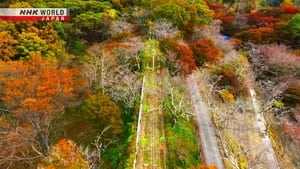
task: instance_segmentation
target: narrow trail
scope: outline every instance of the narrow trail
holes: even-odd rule
[[[253,89],[250,89],[250,94],[254,110],[254,111],[256,115],[256,126],[259,130],[259,132],[263,134],[262,138],[263,148],[262,152],[263,152],[264,164],[265,164],[264,167],[266,167],[270,169],[280,169],[275,153],[272,146],[272,143],[269,137],[266,132],[265,120],[263,115],[260,111],[260,107],[257,100],[255,92]]]
[[[218,169],[224,169],[224,165],[219,151],[217,142],[212,122],[211,123],[210,117],[205,104],[203,101],[201,96],[194,76],[192,74],[187,80],[188,89],[189,89],[194,107],[194,111],[196,122],[198,126],[202,148],[202,151],[204,155],[204,159],[206,164],[210,165],[214,165],[218,167]]]

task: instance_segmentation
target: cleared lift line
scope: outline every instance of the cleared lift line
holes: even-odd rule
[[[152,40],[148,40],[145,44],[144,51],[145,49],[144,58],[144,69],[143,87],[142,87],[139,112],[137,131],[136,145],[136,149],[135,158],[133,166],[134,169],[166,169],[166,162],[165,160],[166,156],[165,151],[160,150],[160,139],[163,135],[164,138],[163,120],[162,116],[159,114],[160,110],[160,102],[162,98],[162,95],[160,91],[161,86],[159,85],[162,78],[156,70],[155,60],[158,54],[156,41]]]
[[[195,78],[193,74],[189,76],[187,80],[188,88],[190,92],[192,101],[194,106],[194,112],[196,121],[200,135],[201,144],[205,162],[208,165],[214,165],[218,167],[218,169],[224,169],[224,165],[219,151],[215,133],[213,127],[207,108],[204,102],[203,101],[196,83]]]

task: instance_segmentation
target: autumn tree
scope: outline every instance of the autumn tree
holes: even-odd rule
[[[4,31],[11,35],[12,36],[16,39],[17,36],[19,32],[18,31],[14,22],[2,21],[0,21],[0,30],[1,32]]]
[[[151,36],[158,39],[169,38],[175,38],[178,34],[179,32],[176,26],[175,26],[170,22],[163,20],[158,20],[154,22],[153,25],[150,26],[150,30],[149,31]]]
[[[248,85],[246,82],[246,77],[248,74],[249,64],[246,57],[241,55],[236,57],[224,64],[220,64],[213,73],[218,76],[214,77],[216,85],[215,87],[219,87],[219,91],[221,88],[222,92],[220,94],[222,98],[222,96],[226,96],[227,92],[228,91],[235,96],[247,95],[248,91]]]
[[[221,60],[224,56],[223,52],[221,51],[216,47],[215,46],[212,40],[208,39],[202,39],[200,40],[195,42],[190,45],[191,49],[192,49],[197,66],[201,66],[202,65],[206,62],[216,62]]]
[[[65,128],[62,129],[66,136],[74,140],[77,144],[81,145],[86,149],[85,154],[88,159],[89,166],[99,166],[103,152],[113,143],[118,139],[118,135],[121,133],[124,126],[121,116],[121,110],[119,106],[108,96],[104,94],[94,94],[88,96],[81,104],[68,110],[65,116],[66,121],[64,124]],[[80,126],[77,125],[80,124]]]
[[[196,69],[196,65],[195,60],[194,60],[192,51],[189,47],[189,46],[183,43],[178,42],[174,39],[168,38],[164,38],[166,39],[161,40],[160,45],[161,49],[165,54],[167,59],[166,63],[168,67],[172,72],[174,74],[182,74],[186,75],[191,73],[192,71]]]
[[[292,14],[296,14],[298,11],[299,13],[299,11],[296,6],[290,4],[288,5],[288,4],[281,7],[284,11],[285,13]]]
[[[162,5],[158,8],[154,9],[152,13],[152,17],[155,19],[161,18],[166,19],[170,21],[181,28],[186,25],[190,22],[192,21],[193,13],[195,17],[196,11],[196,9],[190,11],[188,10],[183,6],[170,2],[169,2]]]
[[[1,38],[0,45],[0,59],[6,61],[11,59],[16,53],[15,45],[19,42],[13,38],[8,32],[4,31],[3,31],[1,32],[0,33],[0,40]]]
[[[139,52],[142,48],[143,44],[140,38],[130,38],[129,42],[123,43],[117,43],[115,42],[109,43],[105,46],[95,44],[88,49],[88,52],[91,58],[86,65],[83,73],[94,92],[100,91],[110,96],[117,102],[123,103],[125,105],[131,108],[133,107],[137,95],[136,94],[140,87],[140,81],[138,78],[139,71],[141,70]]]
[[[84,81],[80,80],[78,70],[65,68],[57,68],[57,64],[55,60],[43,59],[38,55],[34,55],[28,60],[12,61],[4,63],[0,62],[0,83],[2,90],[0,100],[4,108],[7,109],[10,115],[9,121],[11,124],[11,128],[7,128],[7,134],[3,135],[1,139],[5,142],[9,142],[16,143],[9,146],[5,147],[6,151],[1,151],[1,157],[10,156],[11,158],[4,162],[8,162],[29,159],[33,160],[38,158],[35,156],[42,156],[47,154],[52,143],[49,138],[49,134],[51,126],[51,120],[55,117],[61,115],[64,111],[65,107],[71,106],[77,94],[76,92],[79,86],[84,87]],[[22,133],[23,137],[10,137],[11,134],[18,136],[20,130],[27,130],[27,132]],[[27,147],[26,151],[20,147]],[[12,141],[8,138],[13,138],[13,141]],[[21,148],[16,149],[16,146]]]
[[[39,169],[88,169],[87,161],[86,161],[82,155],[82,152],[80,151],[78,146],[73,141],[66,139],[62,139],[52,147],[47,156],[42,159],[38,166]]]
[[[76,40],[82,39],[89,40],[97,41],[101,39],[106,38],[108,29],[110,24],[111,19],[115,19],[117,15],[117,11],[112,8],[112,4],[108,1],[92,1],[66,0],[68,1],[56,2],[48,2],[49,6],[53,7],[57,7],[57,6],[69,8],[71,12],[70,13],[73,19],[70,25],[71,30],[72,35],[70,36],[76,36]],[[67,42],[72,44],[73,45],[73,39]],[[70,37],[68,38],[74,38]]]
[[[209,8],[208,4],[204,1],[206,0],[198,0],[194,1],[191,5],[196,6],[198,18],[198,23],[202,24],[200,25],[205,25],[210,23],[212,20],[215,14],[213,10]]]
[[[28,2],[24,2],[23,1],[19,2],[16,2],[9,5],[10,8],[31,8],[32,7]]]
[[[27,58],[34,54],[39,53],[43,55],[49,55],[48,50],[48,45],[45,40],[41,39],[37,34],[29,32],[22,32],[18,37],[19,44],[16,46],[17,56],[20,58]]]
[[[275,42],[276,42],[277,39],[275,33],[274,34],[274,29],[270,27],[259,27],[261,28],[254,29],[250,29],[236,33],[233,37],[236,38],[238,38],[244,41],[249,41],[258,44],[269,44]]]
[[[128,32],[132,32],[134,30],[134,26],[131,24],[123,20],[115,20],[117,21],[112,21],[110,24],[109,29],[109,33],[111,36],[115,36],[122,33]]]

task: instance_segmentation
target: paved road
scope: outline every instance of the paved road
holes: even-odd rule
[[[201,143],[202,147],[202,151],[204,155],[205,163],[208,165],[214,165],[218,167],[218,169],[224,169],[223,161],[222,160],[218,147],[215,134],[211,120],[205,104],[203,101],[196,83],[195,78],[192,74],[188,79],[188,87],[190,92],[194,107],[194,112],[196,120],[199,130]]]

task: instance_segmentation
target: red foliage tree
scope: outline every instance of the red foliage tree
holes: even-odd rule
[[[232,35],[239,30],[238,29],[234,24],[233,25],[235,18],[235,16],[231,15],[227,15],[223,12],[216,12],[215,18],[221,20],[222,22],[222,26],[223,28],[222,33],[228,35]]]
[[[238,38],[244,41],[250,41],[254,43],[261,44],[269,44],[275,42],[276,42],[277,38],[274,32],[274,29],[269,27],[259,27],[261,28],[254,29],[250,29],[234,34],[233,38]]]
[[[175,64],[175,66],[178,70],[177,71],[181,72],[184,74],[188,74],[192,73],[192,71],[196,69],[196,65],[195,61],[193,57],[193,54],[191,50],[188,45],[178,43],[173,39],[167,38],[163,40],[160,42],[162,49],[167,55],[167,59]],[[175,58],[172,58],[172,55],[175,55]]]
[[[223,58],[224,57],[224,53],[214,45],[213,41],[209,39],[202,39],[191,44],[190,46],[193,52],[196,63],[199,66],[203,65],[206,62],[216,62]]]
[[[260,27],[274,27],[279,21],[280,23],[280,19],[277,18],[273,16],[265,16],[260,12],[256,12],[254,13],[248,14],[246,15],[248,19],[248,25],[252,26],[253,28],[253,26]]]
[[[299,12],[299,11],[296,6],[292,5],[285,5],[280,8],[286,13],[289,14],[295,14]]]
[[[196,65],[195,61],[193,57],[193,54],[191,50],[187,45],[181,44],[176,43],[174,47],[175,52],[177,53],[179,57],[178,61],[182,66],[181,68],[184,73],[184,74],[188,74],[192,73],[192,71],[196,69]]]

